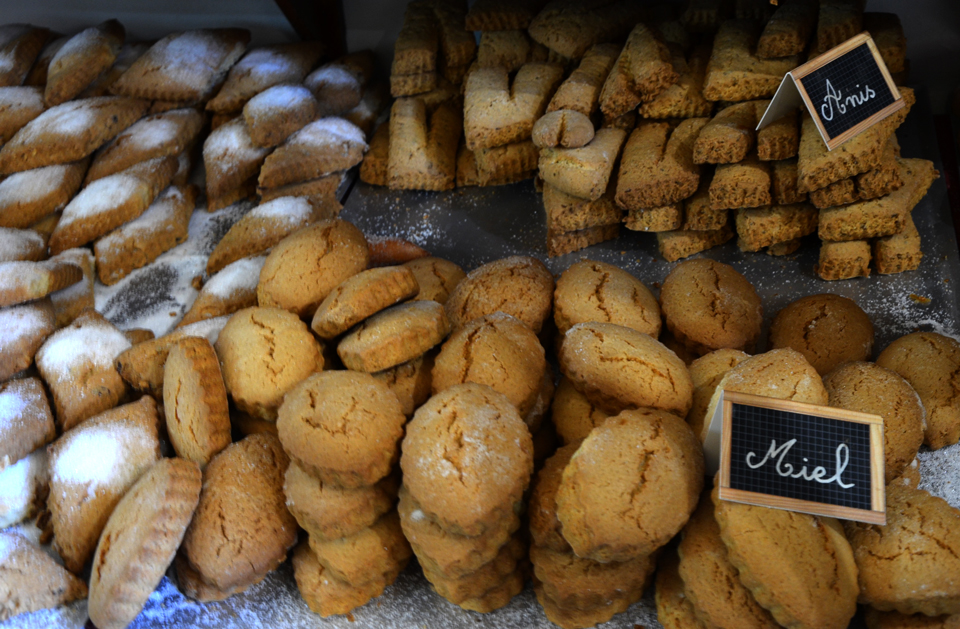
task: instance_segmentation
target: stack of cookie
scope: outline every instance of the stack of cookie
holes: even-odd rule
[[[528,429],[515,408],[505,396],[484,385],[471,383],[452,386],[434,396],[418,409],[407,428],[400,462],[403,474],[399,508],[401,526],[435,592],[464,609],[486,613],[504,606],[523,589],[527,577],[526,548],[519,530],[524,493],[533,470],[533,443]]]
[[[461,83],[476,53],[476,44],[473,34],[464,28],[467,6],[463,0],[414,0],[407,5],[402,27],[396,40],[390,80],[392,96],[399,98],[427,93],[438,87],[441,78],[454,85]]]

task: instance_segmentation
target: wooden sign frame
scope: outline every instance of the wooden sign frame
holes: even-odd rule
[[[883,437],[883,420],[879,416],[836,408],[821,406],[730,391],[723,391],[722,406],[722,426],[719,477],[719,497],[723,500],[858,521],[881,525],[886,525]],[[732,416],[734,403],[744,405],[869,425],[871,460],[870,469],[871,491],[869,510],[810,501],[736,489],[731,486],[731,472]]]

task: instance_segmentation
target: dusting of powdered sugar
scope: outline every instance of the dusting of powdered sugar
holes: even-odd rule
[[[94,181],[84,188],[65,207],[57,228],[62,228],[78,220],[84,220],[96,217],[101,214],[113,211],[136,196],[142,190],[143,185],[138,177],[126,174],[118,173]]]
[[[23,259],[23,257],[33,252],[41,250],[45,250],[43,239],[40,234],[32,230],[16,229],[0,227],[0,262],[13,261]]]
[[[26,204],[40,200],[56,192],[63,185],[68,169],[72,166],[68,165],[56,165],[15,173],[9,176],[0,183],[0,205],[11,205],[18,202]]]
[[[38,492],[49,482],[46,448],[41,447],[22,459],[0,471],[0,528],[9,526],[16,523],[29,514],[31,505],[35,502]]]
[[[302,76],[300,65],[292,60],[289,55],[279,49],[271,47],[263,47],[251,50],[237,63],[232,72],[238,74],[247,74],[246,81],[260,84],[286,80],[299,81]]]
[[[33,304],[29,303],[0,309],[0,350],[10,348],[23,339],[37,336],[50,326],[50,322],[44,314],[43,309]]]
[[[129,241],[137,238],[144,239],[149,239],[162,228],[168,231],[175,229],[175,225],[171,224],[164,227],[164,223],[172,222],[176,217],[180,204],[183,200],[183,193],[177,187],[170,187],[158,197],[154,201],[143,214],[100,239],[96,245],[97,251],[110,251],[120,249]]]
[[[69,326],[58,331],[49,337],[37,353],[36,363],[48,384],[71,382],[77,375],[78,371],[86,368],[97,369],[112,369],[114,358],[132,345],[121,332],[113,327],[95,322],[88,322],[79,327]]]
[[[4,87],[0,87],[0,111],[29,109],[38,112],[42,112],[45,107],[43,96],[44,88],[31,86],[8,86]],[[17,118],[21,113],[18,111]]]
[[[240,292],[249,292],[255,290],[259,280],[259,275],[267,256],[258,256],[250,258],[244,258],[231,263],[215,274],[204,284],[201,293],[210,295],[222,299],[226,299]]]
[[[352,123],[342,118],[332,116],[319,119],[305,126],[287,139],[287,144],[293,145],[297,144],[318,147],[324,147],[337,148],[346,143],[355,143],[366,147],[365,135],[361,129]]]
[[[115,97],[102,97],[70,101],[56,106],[45,111],[22,128],[14,137],[17,143],[26,144],[40,141],[42,137],[52,135],[67,138],[78,138],[93,126],[97,119],[96,109],[107,100]]]
[[[100,489],[115,489],[127,487],[133,479],[155,456],[157,440],[141,426],[118,422],[92,426],[83,426],[71,432],[61,440],[56,454],[51,462],[51,480],[64,486],[82,486],[91,497]]]
[[[269,88],[250,99],[244,109],[246,117],[254,117],[283,112],[290,109],[301,107],[315,99],[312,93],[304,87],[299,85],[278,85]]]

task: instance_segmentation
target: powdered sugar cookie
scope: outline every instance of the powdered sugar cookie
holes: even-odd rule
[[[0,622],[21,614],[64,605],[87,596],[87,587],[84,581],[71,574],[40,548],[16,532],[2,531],[0,535],[0,556],[4,557],[0,565],[0,583],[4,584],[3,592],[0,596]]]
[[[279,145],[288,137],[318,117],[320,106],[313,94],[306,87],[295,85],[277,85],[266,90],[250,99],[243,109],[243,116],[248,128],[251,139],[256,146],[267,148]]]
[[[313,179],[329,173],[348,169],[361,161],[367,146],[363,132],[353,124],[341,118],[329,117],[310,123],[292,135],[265,160],[259,176],[259,186],[268,188]]]
[[[240,259],[225,266],[206,281],[196,299],[177,327],[182,327],[203,320],[230,314],[244,308],[257,305],[256,289],[260,271],[266,259],[265,255]]]
[[[14,86],[0,88],[0,142],[5,143],[21,128],[38,116],[46,109],[43,99],[43,89],[38,87]]]
[[[0,471],[22,459],[38,448],[53,440],[56,435],[53,418],[42,383],[38,378],[32,377],[7,381],[0,385]]]
[[[51,107],[75,98],[103,72],[113,64],[123,44],[125,37],[125,28],[116,20],[108,20],[98,25],[84,30],[69,39],[52,58],[48,67],[44,99],[47,105]]]
[[[15,228],[26,228],[63,207],[67,204],[81,186],[89,161],[85,159],[66,164],[43,167],[13,174],[0,181],[0,226]]]
[[[219,127],[208,136],[203,145],[203,157],[206,174],[206,188],[208,197],[219,197],[240,186],[260,171],[269,150],[256,146],[250,137],[248,128],[241,116]]]

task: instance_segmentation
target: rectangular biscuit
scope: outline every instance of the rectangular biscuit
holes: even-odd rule
[[[627,136],[627,131],[614,127],[605,127],[597,130],[593,140],[583,147],[575,149],[557,148],[546,148],[541,150],[538,164],[540,177],[548,183],[568,194],[588,200],[596,200],[607,190],[613,169]]]
[[[711,205],[709,195],[709,179],[703,175],[699,189],[695,194],[684,201],[684,222],[680,229],[694,231],[711,231],[720,229],[729,222],[729,210],[714,210]]]
[[[546,4],[546,0],[477,0],[471,7],[465,18],[465,26],[467,31],[501,31],[526,29],[534,17]]]
[[[706,231],[681,230],[657,233],[658,248],[661,254],[667,261],[671,262],[694,255],[725,243],[733,238],[734,232],[732,227],[728,224],[718,229]]]
[[[639,115],[645,118],[652,119],[686,118],[710,116],[714,105],[703,96],[703,86],[710,50],[708,46],[697,46],[690,52],[689,57],[684,57],[683,49],[678,44],[669,44],[672,56],[671,62],[678,75],[677,82],[663,90],[652,101],[643,103],[638,108]]]
[[[429,110],[425,102],[418,98],[402,98],[395,101],[391,109],[387,171],[388,186],[394,189],[447,190],[455,186],[457,148],[461,132],[462,119],[460,110],[454,101],[445,101],[433,110]]]
[[[472,62],[476,55],[476,41],[472,32],[465,29],[466,2],[452,2],[441,0],[435,0],[431,5],[439,26],[440,48],[443,65],[450,67],[465,66]]]
[[[672,64],[672,54],[658,32],[640,22],[631,31],[626,43],[603,85],[600,96],[600,107],[605,116],[616,117],[634,109],[641,103],[652,101],[664,90],[678,81],[679,76]]]
[[[645,8],[642,3],[631,0],[608,1],[552,0],[531,20],[528,30],[532,38],[564,58],[575,60],[582,58],[586,51],[595,44],[608,41],[622,41],[633,26],[644,16]]]
[[[903,229],[906,219],[912,210],[927,191],[938,174],[931,161],[919,159],[899,159],[901,170],[901,177],[904,183],[900,189],[884,197],[843,206],[824,209],[820,213],[819,228],[818,232],[822,240],[839,241],[857,240],[887,236],[899,233]]]
[[[436,71],[439,46],[440,28],[430,2],[414,0],[407,5],[402,26],[395,42],[391,75],[416,75]]]
[[[629,211],[624,219],[624,224],[627,229],[634,231],[656,232],[671,231],[679,229],[683,223],[683,203],[678,203],[661,207],[642,209],[633,209]]]
[[[873,254],[877,272],[881,274],[891,274],[918,269],[923,256],[921,249],[921,238],[912,218],[909,214],[905,221],[903,230],[898,234],[877,239],[873,244]]]
[[[796,239],[774,244],[766,248],[766,254],[774,256],[784,256],[793,254],[799,249],[802,243],[802,239]]]
[[[404,75],[396,74],[391,74],[390,79],[390,87],[391,95],[396,98],[416,95],[433,90],[438,86],[438,75],[436,71],[429,71],[421,73]]]
[[[711,57],[707,67],[704,91],[705,98],[712,101],[722,100],[736,102],[771,97],[776,91],[786,73],[801,64],[800,57],[795,55],[778,59],[762,60],[753,53],[759,37],[759,28],[756,22],[748,20],[730,20],[723,23],[715,38]]]
[[[759,207],[771,204],[771,170],[769,163],[759,161],[755,154],[751,154],[740,163],[718,165],[711,182],[709,191],[712,207],[717,210]]]
[[[779,58],[802,54],[806,47],[817,21],[818,13],[818,3],[814,0],[794,0],[779,6],[766,24],[757,44],[757,57],[764,59]]]
[[[817,208],[821,209],[853,203],[860,200],[856,189],[855,178],[848,178],[831,184],[818,190],[811,191],[809,194],[809,199]]]
[[[455,184],[457,188],[464,187],[475,186],[479,186],[479,174],[477,170],[476,161],[474,153],[466,148],[465,144],[461,143],[458,149],[456,171],[456,179]]]
[[[863,13],[863,28],[870,33],[886,66],[891,73],[898,73],[906,70],[906,38],[899,17],[893,13]]]
[[[791,112],[770,124],[757,132],[757,151],[760,161],[771,161],[788,159],[797,156],[800,139],[799,119],[796,110]],[[757,102],[757,124],[770,103],[768,101]]]
[[[387,186],[387,167],[390,139],[390,126],[389,121],[380,125],[374,133],[370,141],[368,150],[364,157],[359,174],[361,181],[372,185]]]
[[[870,273],[869,265],[871,257],[870,244],[865,240],[851,240],[853,241],[839,242],[823,241],[820,248],[819,261],[815,266],[814,271],[822,280],[836,280],[849,279],[857,277],[868,277]]]
[[[687,0],[685,9],[681,15],[681,21],[688,30],[693,33],[715,33],[721,22],[731,16],[731,3],[725,0]]]
[[[559,87],[547,107],[547,112],[562,109],[571,109],[589,116],[598,109],[601,89],[620,53],[621,47],[615,44],[606,43],[594,45],[587,50],[579,65]]]
[[[820,0],[819,14],[817,26],[816,45],[817,54],[821,54],[840,44],[861,32],[862,30],[864,0]]]
[[[735,103],[719,111],[701,131],[695,142],[693,156],[694,163],[700,164],[709,163],[718,164],[735,163],[743,160],[756,141],[756,103],[750,101],[742,103]]]
[[[549,257],[554,257],[571,253],[602,242],[616,239],[619,235],[619,224],[612,224],[586,228],[582,230],[558,233],[547,231],[547,252]]]
[[[611,181],[606,192],[599,198],[593,201],[583,199],[570,195],[547,183],[543,187],[543,200],[548,231],[559,233],[586,229],[603,225],[620,224],[623,213],[614,201],[615,183]]]
[[[618,205],[628,210],[660,207],[676,203],[693,195],[697,190],[700,178],[700,168],[693,161],[693,148],[696,138],[708,121],[705,117],[683,120],[671,133],[669,124],[661,122],[643,122],[632,132],[624,150],[619,176],[616,198]]]
[[[811,202],[819,208],[831,207],[880,197],[892,193],[904,185],[900,175],[900,167],[897,161],[898,145],[895,136],[891,136],[884,148],[879,165],[874,169],[847,179],[835,182],[824,188],[809,193]]]
[[[487,149],[480,149],[474,152],[479,185],[498,185],[502,183],[513,182],[532,177],[537,169],[539,154],[539,150],[530,139]]]
[[[807,202],[793,205],[781,206],[774,205],[760,208],[738,209],[736,215],[736,226],[738,237],[738,245],[741,251],[758,251],[762,248],[797,239],[817,231],[818,210]]]
[[[476,61],[477,67],[502,67],[509,73],[517,70],[523,65],[531,60],[531,49],[535,44],[523,30],[509,30],[507,31],[489,31],[481,33],[479,45],[477,49]]]

